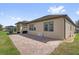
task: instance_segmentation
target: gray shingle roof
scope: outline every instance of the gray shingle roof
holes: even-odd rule
[[[46,15],[48,16],[44,16],[36,19],[28,22],[29,21],[24,21],[16,23],[16,24],[21,23],[29,23],[38,22],[42,21],[49,20],[57,18],[62,18],[62,17],[67,19],[69,21],[74,25],[76,25],[74,23],[68,15]],[[63,18],[63,20],[64,20],[64,19]]]
[[[22,21],[15,23],[18,24],[22,23],[23,24],[28,23],[28,21]]]

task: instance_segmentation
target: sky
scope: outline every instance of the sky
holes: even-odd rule
[[[20,21],[30,21],[38,18],[46,15],[59,14],[66,14],[71,18],[73,22],[77,21],[79,18],[79,4],[75,3],[69,3],[71,4],[65,3],[0,3],[0,24],[1,24],[5,26],[16,25],[14,24]]]

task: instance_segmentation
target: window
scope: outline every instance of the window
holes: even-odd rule
[[[36,30],[36,27],[32,24],[30,25],[29,26],[29,30],[34,31]]]
[[[53,31],[53,22],[49,22],[49,31]]]
[[[45,22],[44,25],[44,31],[53,31],[53,21],[49,21],[51,22]]]
[[[44,30],[47,31],[48,31],[48,22],[45,22],[44,25]]]

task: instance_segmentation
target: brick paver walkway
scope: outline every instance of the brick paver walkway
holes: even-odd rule
[[[33,38],[24,37],[20,35],[9,35],[9,36],[13,42],[14,44],[20,52],[22,55],[44,55],[49,54],[54,51],[54,49],[63,41],[59,41],[57,40],[58,41],[53,40],[55,41],[50,41],[46,42],[46,43],[35,40],[31,39]]]

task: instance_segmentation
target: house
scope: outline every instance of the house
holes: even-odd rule
[[[10,33],[10,34],[15,32],[16,31],[16,27],[14,26],[5,26],[5,31]]]
[[[19,32],[22,32],[23,30],[26,30],[28,32],[27,34],[37,35],[36,36],[43,36],[43,37],[54,38],[54,39],[67,39],[70,38],[74,36],[74,32],[75,32],[75,25],[74,22],[70,18],[68,15],[47,15],[47,16],[44,16],[34,20],[27,22],[26,23],[20,22],[19,25],[18,25],[18,23],[16,23],[16,26],[19,26],[19,29],[18,29]],[[24,25],[24,24],[26,24]],[[25,26],[23,27],[23,26]],[[23,26],[22,25],[23,25]]]

